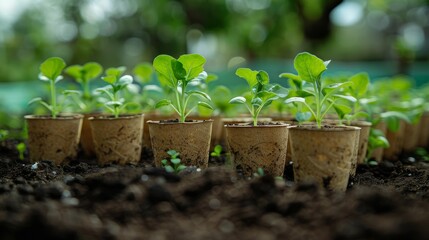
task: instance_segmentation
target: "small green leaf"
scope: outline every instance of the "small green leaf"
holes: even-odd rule
[[[165,106],[167,106],[171,104],[171,101],[167,99],[164,99],[160,100],[160,101],[156,103],[155,108],[159,108]]]
[[[344,117],[345,115],[350,113],[352,110],[351,108],[345,105],[338,104],[334,104],[333,106],[340,119],[344,119]]]
[[[229,102],[231,104],[241,104],[246,103],[246,99],[244,97],[240,96],[232,98]]]
[[[184,68],[182,63],[174,59],[172,60],[171,61],[171,67],[173,71],[174,75],[177,80],[186,80],[186,70]]]
[[[305,103],[305,98],[299,97],[290,97],[292,98],[288,98],[287,101],[286,99],[284,103],[286,104],[294,102],[298,102]]]
[[[108,68],[106,71],[106,76],[113,76],[117,79],[125,72],[126,68],[127,67],[122,66],[121,67],[113,68]]]
[[[83,80],[82,73],[82,66],[78,65],[74,65],[70,66],[65,69],[65,73],[69,75],[74,78],[77,82],[81,82]]]
[[[264,85],[269,84],[269,76],[267,72],[263,71],[259,71],[256,76],[256,78],[258,82],[260,85]]]
[[[209,109],[213,110],[213,107],[209,104],[205,102],[200,101],[197,103],[198,105],[199,106]]]
[[[162,159],[164,160],[161,160],[162,165],[164,166],[168,165],[168,160],[166,159]]]
[[[251,104],[256,107],[258,107],[262,105],[263,104],[263,100],[259,97],[257,97],[251,100]]]
[[[177,171],[176,172],[178,173],[186,169],[186,166],[185,165],[181,165],[177,167]]]
[[[256,76],[258,73],[258,71],[254,71],[248,68],[238,68],[235,74],[241,78],[245,79],[250,87],[251,88],[253,88],[258,82],[257,78],[256,80]]]
[[[344,99],[351,102],[355,102],[357,101],[356,98],[355,98],[352,96],[343,95],[335,94],[332,96],[339,98]]]
[[[102,77],[102,81],[103,80],[108,83],[113,85],[114,84],[115,84],[117,80],[116,76],[112,75],[107,75],[109,76]]]
[[[177,165],[181,163],[181,160],[178,158],[174,158],[170,160],[172,164]]]
[[[62,71],[65,67],[66,65],[63,59],[62,59],[58,57],[51,57],[44,61],[40,66],[40,71],[42,75],[46,77],[52,81],[54,81],[60,76]]]
[[[181,55],[178,60],[182,65],[185,70],[185,75],[187,75],[187,81],[189,81],[195,78],[201,73],[205,70],[204,69],[203,67],[206,62],[206,59],[202,56],[198,54],[184,54],[186,55]]]
[[[166,166],[165,167],[166,172],[173,173],[175,172],[174,168],[172,166],[168,165]]]
[[[302,122],[306,121],[310,119],[312,115],[311,112],[297,112],[295,117],[298,122]]]
[[[294,66],[298,74],[301,79],[310,82],[314,82],[321,77],[321,74],[327,69],[324,61],[313,55],[307,52],[302,52],[304,53],[300,53],[295,57],[294,62]]]
[[[288,89],[281,86],[277,84],[273,85],[268,88],[268,91],[275,93],[279,98],[284,98],[288,96],[289,92],[289,90]]]
[[[139,63],[133,70],[133,72],[137,79],[139,81],[142,83],[146,83],[150,82],[153,71],[151,64],[147,63]]]
[[[192,91],[188,91],[187,94],[192,95],[198,95],[210,101],[211,101],[211,100],[210,96],[206,93],[198,90],[190,90]]]
[[[174,158],[180,154],[175,150],[168,150],[167,153],[168,154],[172,157],[170,158]]]
[[[122,76],[119,80],[119,84],[123,85],[127,85],[132,83],[133,81],[133,80],[132,76],[128,75],[126,75]]]
[[[88,81],[96,78],[102,73],[103,69],[103,68],[99,63],[93,62],[89,62],[85,64],[82,69],[83,73],[83,79],[84,81]]]
[[[297,75],[290,73],[283,73],[278,76],[281,78],[285,78],[301,82],[302,81],[300,77]]]
[[[352,82],[352,84],[350,87],[352,90],[354,96],[357,97],[361,97],[365,95],[368,89],[369,85],[369,77],[367,73],[359,73],[355,75],[354,75],[350,78],[350,82]]]
[[[208,83],[218,80],[218,76],[214,74],[208,74],[206,81],[206,83]]]
[[[178,83],[178,82],[174,75],[171,62],[176,59],[168,55],[160,55],[155,58],[153,62],[153,66],[155,69],[157,73],[159,82],[160,82],[162,86],[168,86],[172,88],[173,88],[177,87]]]

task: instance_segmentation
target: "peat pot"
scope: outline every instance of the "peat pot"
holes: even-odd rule
[[[276,123],[254,126],[249,123],[243,123],[239,124],[235,124],[225,125],[228,145],[233,163],[236,169],[240,169],[243,171],[243,175],[250,176],[257,172],[258,168],[262,168],[265,173],[275,176],[283,176],[284,169],[285,165],[288,142],[288,124],[282,123]]]
[[[387,128],[386,137],[389,143],[389,147],[385,149],[384,148],[383,157],[389,160],[398,160],[400,154],[402,153],[404,144],[404,140],[406,133],[407,135],[409,134],[405,132],[406,128],[406,122],[403,120],[401,120],[399,125],[399,129],[396,131],[392,131]]]
[[[137,114],[135,115],[122,115],[117,118],[109,115],[92,117],[89,118],[94,142],[95,151],[99,164],[104,165],[110,163],[126,164],[129,163],[136,163],[140,161],[142,145],[143,124],[144,114]]]
[[[352,126],[360,128],[357,145],[357,156],[354,161],[352,161],[351,177],[356,175],[357,164],[364,164],[365,162],[366,155],[368,146],[368,142],[370,131],[372,124],[371,122],[363,121],[352,121],[349,126]]]
[[[77,114],[75,115],[61,115],[54,118],[50,116],[45,116],[29,115],[25,116],[28,126],[28,142],[30,161],[32,162],[36,162],[44,160],[51,160],[54,164],[59,165],[69,161],[75,159],[77,155],[82,124],[83,115]]]
[[[330,190],[337,191],[345,191],[347,187],[348,182],[351,171],[352,162],[357,155],[356,147],[358,142],[359,132],[360,128],[349,126],[332,126],[326,125],[319,129],[314,125],[306,125],[302,126],[292,127],[289,130],[292,152],[294,175],[295,182],[302,182],[313,181]]]
[[[196,166],[203,169],[208,167],[209,150],[210,144],[213,120],[191,120],[180,124],[177,120],[166,120],[164,121],[147,121],[149,128],[150,138],[154,155],[155,166],[159,167],[162,166],[161,161],[170,157],[166,152],[170,150],[174,150],[180,153],[179,157],[184,165],[189,166]]]
[[[84,114],[83,117],[81,134],[80,141],[80,146],[84,153],[87,157],[91,157],[95,156],[95,151],[93,139],[89,118],[92,117],[100,116],[102,114],[98,113],[90,113],[88,114]]]

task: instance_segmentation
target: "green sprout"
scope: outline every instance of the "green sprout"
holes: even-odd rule
[[[185,169],[186,169],[186,166],[182,164],[180,158],[178,158],[179,154],[179,153],[174,150],[170,150],[166,152],[170,155],[170,160],[164,159],[161,162],[165,170],[170,173],[179,173]]]
[[[251,95],[251,99],[249,100],[242,96],[232,98],[229,102],[232,104],[244,104],[247,108],[251,115],[253,120],[253,125],[257,127],[258,117],[260,113],[263,108],[269,105],[275,100],[281,98],[285,98],[288,94],[288,89],[285,88],[277,84],[269,84],[269,77],[266,71],[255,71],[248,68],[240,68],[236,70],[236,75],[246,80],[250,88]]]
[[[8,139],[9,137],[9,131],[4,129],[0,129],[0,142],[2,142]]]
[[[18,150],[19,158],[20,160],[24,160],[24,154],[26,150],[26,144],[23,142],[22,142],[16,145],[17,152]]]
[[[95,62],[89,62],[83,65],[74,65],[70,66],[65,69],[65,73],[73,77],[76,82],[80,84],[82,91],[74,91],[70,90],[63,92],[66,94],[71,94],[78,95],[82,96],[82,100],[75,98],[75,102],[77,102],[79,107],[85,112],[92,112],[91,106],[92,108],[91,102],[93,99],[90,89],[90,82],[100,76],[103,71],[103,67],[99,64]]]
[[[126,101],[120,97],[119,93],[125,88],[133,82],[133,78],[129,75],[122,76],[126,69],[125,67],[119,67],[117,68],[108,68],[105,73],[107,75],[101,78],[109,85],[96,89],[96,93],[97,92],[103,93],[108,96],[109,100],[104,102],[104,106],[113,114],[115,118],[118,118],[121,111],[123,109],[130,103],[123,103]]]
[[[223,150],[221,145],[216,145],[210,155],[213,157],[220,157],[221,155],[222,150]]]
[[[50,83],[51,105],[41,99],[40,97],[32,99],[29,103],[30,104],[37,102],[44,106],[51,112],[52,118],[56,118],[60,111],[59,105],[57,103],[56,86],[54,85],[64,78],[61,74],[66,65],[63,59],[56,57],[51,57],[44,61],[40,66],[40,70],[39,79]]]
[[[429,155],[428,151],[424,148],[417,148],[415,154],[416,152],[416,155],[420,157],[423,161],[425,161],[429,162]]]
[[[263,168],[261,168],[259,167],[255,173],[252,175],[255,177],[261,177],[265,176],[265,172],[264,172]]]
[[[213,109],[211,105],[203,101],[198,101],[197,105],[188,110],[189,99],[190,100],[192,96],[198,96],[211,102],[211,99],[207,93],[199,90],[187,90],[191,82],[196,85],[207,79],[208,76],[203,67],[206,61],[204,57],[198,54],[185,54],[176,59],[168,55],[160,55],[155,58],[153,62],[153,66],[158,74],[158,79],[162,86],[166,86],[170,88],[174,94],[174,100],[165,99],[161,100],[156,104],[156,108],[166,106],[170,106],[180,117],[179,122],[183,123],[188,115],[199,106],[211,109]]]
[[[321,123],[325,116],[332,107],[338,111],[348,111],[349,107],[337,103],[337,100],[344,99],[353,102],[357,100],[352,96],[340,95],[342,94],[335,94],[342,89],[351,85],[351,81],[326,85],[322,80],[322,74],[325,72],[330,61],[324,61],[309,53],[304,52],[297,55],[294,60],[294,67],[298,74],[298,75],[290,73],[283,73],[279,76],[283,78],[293,79],[294,81],[299,87],[294,93],[294,97],[288,98],[285,103],[303,104],[310,113],[309,116],[313,116],[316,122],[318,128],[321,128]]]

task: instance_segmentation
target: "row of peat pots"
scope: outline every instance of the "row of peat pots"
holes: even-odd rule
[[[253,126],[249,118],[222,118],[202,119],[181,123],[166,117],[150,114],[120,116],[116,118],[104,115],[63,115],[54,119],[47,116],[26,116],[29,135],[28,143],[31,161],[51,160],[58,165],[76,158],[80,145],[87,156],[96,156],[101,165],[112,163],[126,164],[140,162],[142,147],[153,148],[155,165],[161,167],[163,159],[168,158],[168,151],[173,149],[180,153],[181,162],[188,166],[208,167],[209,150],[216,144],[227,145],[232,164],[245,176],[251,176],[261,168],[268,174],[275,176],[283,176],[286,163],[293,162],[294,176],[295,181],[316,181],[322,186],[332,190],[345,191],[350,177],[355,176],[357,164],[364,163],[367,152],[368,138],[371,128],[371,123],[360,121],[353,122],[348,126],[339,125],[335,120],[325,121],[320,129],[313,123],[299,125],[291,120],[274,121],[270,118],[261,118],[259,126]],[[384,131],[391,147],[384,149],[384,156],[381,148],[373,152],[373,156],[376,160],[396,158],[402,151],[411,151],[420,146],[427,146],[429,139],[429,114],[425,114],[419,123],[413,125],[401,122],[399,130],[395,132],[389,131],[383,123],[373,127]]]

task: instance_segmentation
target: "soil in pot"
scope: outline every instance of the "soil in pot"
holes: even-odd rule
[[[143,121],[144,117],[142,113],[137,115],[125,115],[115,118],[112,116],[105,116],[93,117],[89,119],[91,126],[96,154],[99,164],[104,165],[110,163],[117,163],[121,164],[132,163],[136,163],[140,161],[142,148]]]
[[[280,123],[258,123],[258,126],[254,126],[250,123],[225,125],[227,136],[227,141],[230,154],[234,165],[237,170],[242,171],[244,176],[251,176],[257,172],[258,168],[262,168],[266,174],[269,174],[273,176],[283,176],[286,158],[288,138],[288,124]]]
[[[359,127],[324,125],[320,130],[314,125],[303,126],[293,127],[289,129],[290,141],[291,141],[294,176],[295,181],[300,182],[304,182],[313,181],[328,189],[336,191],[345,191],[347,186],[351,170],[352,159],[356,156],[356,146],[358,139],[359,131]]]
[[[148,121],[149,130],[154,157],[155,166],[162,166],[161,160],[170,158],[166,151],[175,150],[180,153],[179,157],[184,165],[189,166],[196,166],[200,168],[207,168],[208,164],[209,152],[213,120],[206,120],[202,121],[192,120],[182,123],[177,120],[172,120],[168,121]]]
[[[59,116],[54,119],[50,116],[44,116],[28,115],[25,116],[28,126],[28,144],[30,155],[30,161],[37,162],[44,160],[51,160],[57,165],[67,162],[76,158],[78,151],[79,142],[82,124],[82,115]]]

